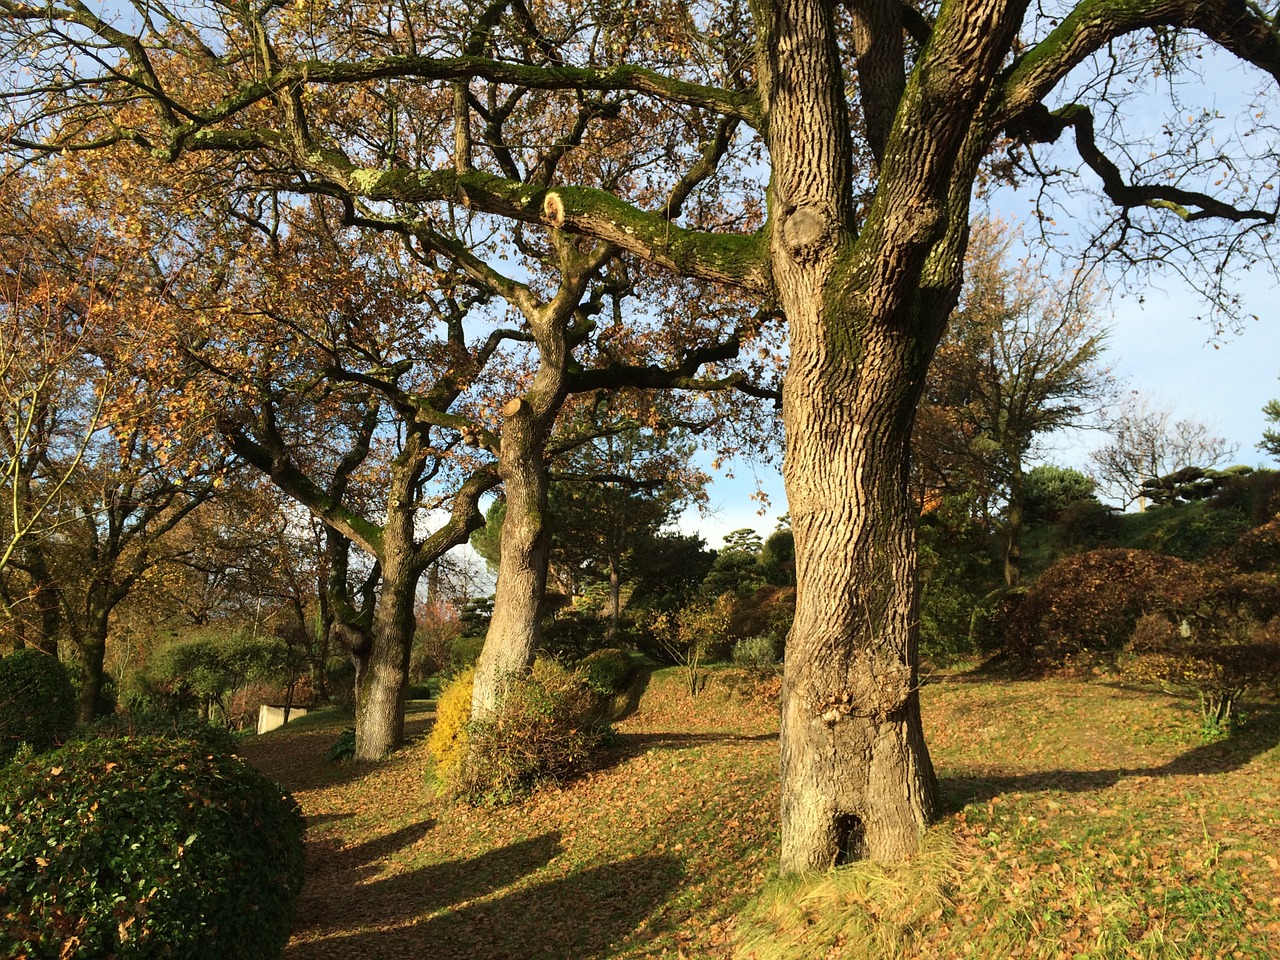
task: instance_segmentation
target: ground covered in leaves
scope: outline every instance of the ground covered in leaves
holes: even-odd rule
[[[429,704],[411,713],[411,743],[386,763],[370,766],[325,760],[343,721],[311,718],[245,744],[243,754],[294,792],[308,817],[308,881],[301,897],[287,960],[448,957],[467,958],[796,957],[1280,957],[1280,709],[1253,704],[1247,726],[1232,738],[1206,744],[1196,731],[1196,703],[1096,681],[983,681],[949,676],[923,690],[926,728],[948,807],[932,847],[945,847],[945,868],[913,877],[910,867],[854,894],[847,883],[829,900],[813,887],[789,887],[784,898],[795,908],[756,921],[748,939],[739,916],[767,883],[777,844],[777,683],[725,669],[692,701],[677,670],[650,676],[599,769],[507,808],[474,809],[442,803],[432,790],[422,734],[430,720]]]

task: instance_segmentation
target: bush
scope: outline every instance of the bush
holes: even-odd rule
[[[83,730],[84,739],[108,739],[145,737],[195,741],[207,751],[227,755],[235,754],[240,744],[233,733],[224,726],[212,724],[193,714],[181,712],[134,711],[101,718]]]
[[[119,705],[119,692],[116,678],[105,671],[102,676],[95,703],[94,715],[100,717],[114,713]],[[78,705],[85,680],[86,672],[81,662],[73,659],[62,664],[71,683]]]
[[[602,697],[612,697],[625,689],[628,682],[635,673],[635,663],[625,651],[613,648],[606,648],[591,652],[577,664],[577,669],[589,689]]]
[[[1115,538],[1120,533],[1121,519],[1113,509],[1095,500],[1079,500],[1066,506],[1057,514],[1053,532],[1053,544],[1061,551],[1090,549]]]
[[[564,610],[543,622],[540,650],[551,657],[564,660],[579,660],[598,648],[605,638],[608,626],[606,621],[592,613],[579,610]]]
[[[1234,510],[1256,525],[1270,521],[1280,510],[1280,471],[1264,469],[1243,473],[1238,470],[1228,476],[1211,501],[1211,506],[1216,510]]]
[[[471,803],[498,804],[510,802],[542,782],[562,779],[583,768],[609,728],[595,725],[599,700],[587,687],[580,675],[551,660],[538,660],[529,675],[511,679],[499,709],[491,716],[467,724],[465,748],[459,751],[460,757],[446,769],[443,785],[447,793]]]
[[[794,586],[765,585],[734,602],[729,622],[726,628],[727,635],[736,640],[762,635],[785,637],[790,629],[795,616],[796,590]]]
[[[67,673],[56,657],[30,649],[21,649],[0,660],[0,766],[8,762],[24,742],[37,753],[49,749],[62,742],[70,735],[75,723],[75,694]]]
[[[0,904],[0,954],[35,958],[78,957],[156,958],[276,960],[288,939],[293,903],[303,882],[302,815],[292,798],[239,759],[208,752],[195,742],[143,738],[76,742],[23,767],[11,766],[0,774],[0,820],[8,828],[0,836]]]
[[[781,645],[775,637],[768,635],[757,635],[738,640],[734,645],[732,653],[732,660],[737,665],[757,670],[771,669],[779,664],[779,649]]]
[[[1098,503],[1095,496],[1096,482],[1076,469],[1051,465],[1040,465],[1027,472],[1024,479],[1024,518],[1027,523],[1054,523],[1068,507],[1081,503]]]
[[[336,763],[354,760],[355,755],[356,741],[356,732],[353,726],[343,730],[339,736],[331,746],[327,754],[328,761]]]
[[[326,686],[331,704],[345,711],[353,711],[355,707],[355,666],[350,657],[345,657],[339,661],[330,661],[327,671]]]
[[[442,689],[436,708],[436,719],[428,740],[428,751],[435,764],[435,775],[443,793],[456,778],[456,769],[461,762],[467,746],[467,727],[470,722],[474,673],[474,667],[469,667],[457,676]]]
[[[1205,571],[1196,565],[1170,556],[1139,550],[1107,549],[1066,557],[1051,565],[1030,589],[1004,625],[1006,649],[1013,654],[1048,665],[1061,663],[1066,656],[1083,651],[1116,653],[1129,641],[1139,616],[1153,609],[1180,611],[1196,606],[1205,592]]]
[[[414,634],[409,671],[410,681],[424,683],[429,677],[448,671],[451,661],[451,645],[461,634],[463,628],[461,622],[444,604],[433,604],[418,608],[416,612],[417,625]]]
[[[1275,683],[1280,675],[1280,644],[1245,618],[1234,623],[1234,637],[1229,633],[1217,642],[1199,637],[1187,621],[1177,624],[1164,614],[1147,614],[1139,620],[1121,663],[1122,674],[1133,681],[1183,689],[1198,694],[1204,729],[1208,732],[1224,731],[1230,727],[1234,705],[1248,688]]]

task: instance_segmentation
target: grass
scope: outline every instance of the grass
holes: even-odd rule
[[[445,806],[426,785],[422,733],[431,719],[425,703],[410,714],[411,744],[382,765],[328,764],[322,759],[347,718],[285,728],[245,743],[245,755],[294,790],[309,819],[308,874],[287,958],[403,957],[530,958],[733,957],[742,959],[906,957],[1272,958],[1280,949],[1280,709],[1255,705],[1243,731],[1218,743],[1201,741],[1196,703],[1099,682],[944,679],[923,689],[925,722],[947,809],[915,860],[891,867],[857,864],[815,877],[780,880],[769,877],[777,846],[776,681],[749,682],[740,671],[713,670],[707,690],[691,703],[676,670],[655,672],[600,769],[506,809],[480,810]]]

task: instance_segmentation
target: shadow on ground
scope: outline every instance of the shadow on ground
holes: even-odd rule
[[[353,957],[394,958],[451,957],[484,960],[573,957],[586,959],[606,955],[611,945],[631,934],[680,882],[682,871],[679,861],[669,855],[651,855],[590,867],[506,892],[500,892],[550,864],[560,852],[559,834],[552,832],[481,854],[370,880],[375,861],[411,845],[430,828],[429,824],[404,829],[355,848],[334,851],[335,856],[348,858],[322,880],[328,895],[310,898],[304,893],[286,960],[341,960]]]
[[[353,782],[383,766],[384,762],[333,761],[329,759],[329,751],[342,733],[341,728],[326,727],[292,730],[286,726],[263,736],[246,739],[237,750],[238,754],[293,793],[340,786]],[[423,702],[406,716],[404,742],[406,746],[428,733],[435,719],[434,702]]]
[[[942,778],[941,786],[945,811],[956,812],[969,803],[983,802],[1003,794],[1057,791],[1068,792],[1088,792],[1113,786],[1124,779],[1227,774],[1240,769],[1257,757],[1280,745],[1280,705],[1254,706],[1248,726],[1226,739],[1196,746],[1166,763],[1149,767],[1101,770],[1053,770],[1006,776],[955,776]]]

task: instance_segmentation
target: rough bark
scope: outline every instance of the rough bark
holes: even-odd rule
[[[380,556],[381,586],[374,610],[369,647],[357,663],[355,759],[380,760],[402,743],[404,730],[404,699],[414,628],[413,607],[417,584],[424,568],[415,550],[414,527],[417,487],[423,468],[416,436],[411,436],[403,451],[392,464],[385,526],[382,531]]]
[[[506,282],[502,294],[523,312],[538,351],[538,367],[532,383],[524,395],[511,398],[504,406],[498,468],[506,496],[493,614],[473,680],[472,718],[481,718],[498,707],[509,677],[526,673],[533,663],[541,633],[540,617],[547,583],[550,548],[547,508],[549,485],[547,439],[566,398],[571,345],[585,333],[572,325],[590,279],[612,253],[604,244],[587,253],[579,253],[577,239],[553,232],[553,242],[560,260],[561,280],[555,296],[540,303],[527,287]]]
[[[911,427],[927,366],[959,289],[959,261],[966,235],[968,186],[975,150],[970,121],[982,102],[982,79],[994,73],[988,6],[968,9],[968,23],[951,25],[975,43],[935,55],[931,48],[899,97],[895,120],[884,142],[878,191],[863,223],[851,213],[848,130],[831,7],[815,0],[754,6],[761,35],[758,65],[771,161],[771,258],[777,294],[789,322],[791,358],[783,395],[788,445],[784,473],[797,550],[797,613],[787,646],[781,718],[782,872],[818,869],[861,857],[892,861],[912,854],[937,807],[936,781],[923,735],[917,692],[917,595],[914,515],[907,490]],[[882,90],[864,95],[898,96],[893,78],[885,76]]]
[[[382,585],[375,612],[371,641],[366,651],[352,654],[357,658],[356,741],[355,758],[359,760],[379,760],[402,743],[404,731],[404,699],[413,632],[413,603],[418,574],[409,563],[393,558],[384,558]]]

